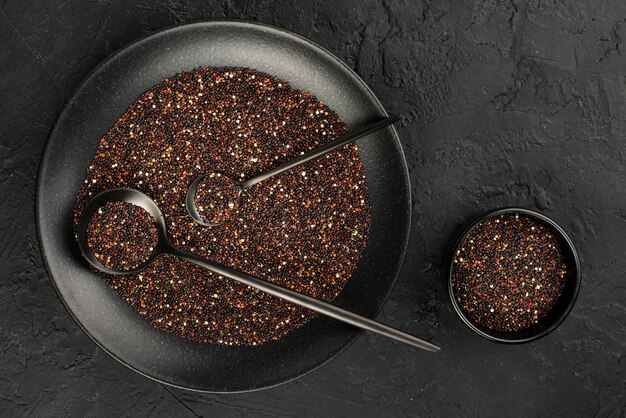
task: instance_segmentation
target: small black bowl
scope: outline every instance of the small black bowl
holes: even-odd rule
[[[473,222],[461,235],[454,246],[450,263],[448,278],[449,295],[453,306],[457,313],[467,326],[484,338],[501,343],[520,343],[529,342],[541,338],[557,328],[569,313],[575,302],[579,291],[581,280],[581,271],[579,258],[572,241],[561,227],[554,221],[542,214],[531,210],[520,208],[505,208],[489,212]],[[452,274],[454,266],[454,256],[469,233],[477,226],[487,219],[499,215],[513,213],[527,216],[542,223],[553,230],[561,247],[567,268],[563,292],[553,309],[537,324],[523,330],[512,332],[504,332],[494,331],[474,322],[457,303],[452,284]]]

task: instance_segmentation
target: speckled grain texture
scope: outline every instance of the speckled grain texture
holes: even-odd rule
[[[625,145],[626,139],[626,3],[620,0],[522,1],[344,1],[329,6],[321,2],[218,1],[106,2],[0,0],[0,185],[1,243],[0,284],[0,411],[9,416],[28,414],[39,416],[114,415],[129,411],[139,416],[317,415],[322,408],[328,415],[361,416],[435,415],[440,416],[515,415],[617,417],[625,414],[626,291],[624,249],[626,241]],[[379,319],[420,335],[431,335],[444,349],[436,355],[419,352],[368,334],[326,366],[295,382],[257,393],[230,395],[204,395],[168,388],[131,372],[97,348],[67,314],[45,271],[36,239],[33,204],[37,166],[47,137],[61,109],[80,81],[106,56],[144,34],[175,23],[210,17],[243,18],[274,24],[299,33],[324,46],[351,66],[370,86],[388,110],[407,117],[398,127],[411,173],[414,203],[412,235],[403,272]],[[444,273],[451,245],[466,223],[484,211],[503,206],[524,206],[542,211],[562,224],[577,245],[583,264],[583,281],[577,305],[560,328],[542,340],[527,345],[503,346],[482,339],[464,326],[447,300]]]

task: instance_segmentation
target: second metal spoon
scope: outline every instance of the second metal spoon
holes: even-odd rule
[[[233,194],[236,198],[232,205],[239,202],[243,191],[254,185],[274,176],[301,165],[327,154],[347,144],[357,140],[392,124],[400,119],[400,116],[392,115],[335,140],[289,161],[280,166],[249,179],[239,182],[220,173],[212,173],[200,176],[196,178],[189,188],[186,197],[186,208],[191,217],[197,222],[205,226],[217,226],[220,222],[208,222],[203,217],[196,203],[196,194],[199,186],[204,179],[210,176],[220,177],[224,177],[226,181],[230,181],[233,190]]]

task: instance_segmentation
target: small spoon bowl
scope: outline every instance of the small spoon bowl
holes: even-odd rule
[[[201,215],[197,205],[196,196],[198,188],[204,179],[211,176],[220,176],[230,181],[234,185],[234,189],[238,190],[237,198],[232,203],[239,205],[242,199],[242,194],[244,190],[242,183],[238,182],[231,178],[221,173],[211,173],[206,175],[202,175],[195,179],[193,183],[190,186],[187,192],[185,206],[190,216],[198,223],[204,226],[213,227],[220,225],[220,223],[215,223],[207,222]]]

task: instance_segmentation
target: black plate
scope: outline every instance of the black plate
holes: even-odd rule
[[[88,165],[101,137],[140,94],[167,77],[202,66],[239,66],[252,68],[275,75],[290,82],[294,87],[310,91],[332,108],[351,129],[386,115],[382,105],[358,76],[329,52],[301,37],[277,28],[240,21],[210,21],[178,26],[155,33],[132,44],[110,57],[88,76],[65,107],[49,139],[40,168],[37,195],[37,217],[40,242],[50,275],[61,298],[75,319],[90,337],[113,357],[134,370],[164,383],[189,389],[214,392],[246,391],[275,385],[297,377],[323,364],[344,349],[362,333],[358,330],[330,319],[319,317],[281,339],[258,347],[227,347],[190,342],[153,328],[112,292],[100,278],[90,270],[80,255],[72,231],[72,209]],[[360,155],[364,162],[371,204],[372,224],[367,247],[354,274],[335,303],[369,317],[374,317],[382,306],[395,280],[404,256],[410,225],[410,188],[405,160],[396,132],[391,128],[360,141]]]

